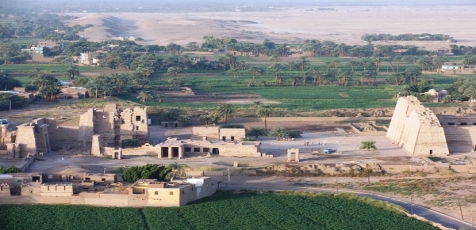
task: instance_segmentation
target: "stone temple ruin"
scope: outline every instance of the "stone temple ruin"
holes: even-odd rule
[[[41,154],[53,151],[62,151],[82,153],[90,153],[96,156],[108,156],[115,159],[121,159],[125,156],[134,156],[153,155],[159,158],[182,158],[186,156],[202,156],[206,155],[260,157],[271,157],[270,155],[260,153],[260,142],[242,141],[246,136],[244,128],[222,128],[214,126],[208,127],[193,127],[191,139],[179,140],[175,138],[168,138],[163,142],[156,145],[149,144],[149,120],[147,114],[147,108],[128,108],[121,110],[114,104],[108,104],[102,109],[92,108],[80,116],[78,126],[58,126],[55,119],[45,118],[38,118],[29,123],[21,124],[13,131],[9,131],[7,125],[0,125],[0,158],[7,159],[17,159],[24,158],[31,154]],[[129,147],[121,148],[124,140],[133,140],[142,145],[138,147]]]
[[[105,147],[114,148],[120,148],[124,140],[131,139],[139,140],[143,144],[149,142],[149,133],[147,112],[147,108],[139,108],[119,110],[118,109],[116,104],[109,104],[102,110],[92,108],[80,116],[78,135],[78,141],[82,141],[82,147],[84,151],[91,150],[92,155],[100,155],[105,152]]]
[[[57,127],[55,119],[39,118],[29,123],[22,124],[18,126],[16,131],[9,131],[6,124],[0,126],[0,158],[7,159],[18,159],[26,157],[30,153],[48,153],[59,144],[54,141],[57,139],[56,131]]]
[[[386,137],[412,155],[421,156],[446,156],[452,153],[460,153],[476,151],[476,116],[458,116],[441,114],[437,116],[434,112],[429,109],[424,107],[416,97],[412,96],[399,98],[387,132]]]

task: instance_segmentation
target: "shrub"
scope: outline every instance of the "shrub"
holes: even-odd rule
[[[222,128],[244,128],[244,125],[242,124],[225,124],[220,127]]]

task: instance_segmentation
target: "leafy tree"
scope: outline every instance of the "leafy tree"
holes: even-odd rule
[[[126,139],[122,141],[122,148],[138,147],[141,146],[140,140],[136,139]]]
[[[162,113],[159,118],[161,122],[168,121],[177,121],[179,117],[179,116],[180,115],[175,112],[164,112],[166,113]]]
[[[173,77],[173,78],[168,80],[168,83],[171,84],[172,87],[180,87],[182,86],[184,82],[183,79],[181,79],[177,77]]]
[[[190,117],[186,115],[179,115],[177,119],[177,121],[181,123],[186,124],[190,123]]]
[[[6,40],[8,41],[2,41],[0,45],[0,54],[2,57],[4,61],[4,64],[8,64],[12,62],[12,59],[16,56],[20,54],[20,49],[18,45],[12,41],[10,40]]]
[[[217,109],[217,113],[221,115],[223,118],[225,123],[227,123],[227,121],[228,117],[234,113],[235,109],[233,105],[231,104],[226,103],[221,103]]]
[[[282,139],[287,137],[287,134],[284,128],[280,127],[274,127],[276,128],[272,128],[269,134],[270,137],[274,137],[278,140]]]
[[[11,90],[15,87],[21,87],[22,85],[20,81],[8,75],[10,74],[6,73],[8,72],[0,71],[0,90],[6,90],[4,91]]]
[[[14,166],[11,166],[7,168],[4,168],[0,166],[0,174],[18,173],[22,171],[18,168]]]
[[[289,130],[291,131],[286,131],[287,137],[292,138],[298,138],[302,137],[301,134],[302,136],[302,132],[298,130]]]
[[[220,128],[244,128],[244,125],[242,124],[225,124],[220,126],[222,127]]]
[[[16,95],[12,95],[8,93],[0,93],[0,110],[4,111],[8,111],[10,108],[10,101],[11,103],[11,108],[13,109],[17,109],[22,108],[28,105],[29,104],[29,100],[26,98]]]
[[[69,78],[69,79],[73,80],[75,77],[80,75],[80,73],[77,66],[72,65],[72,66],[69,67],[65,72],[65,73]]]
[[[247,134],[248,136],[252,136],[256,138],[257,140],[259,136],[266,136],[266,132],[265,132],[264,128],[258,127],[251,127]]]
[[[34,86],[38,87],[38,95],[51,102],[56,100],[58,95],[62,92],[61,91],[62,86],[58,79],[51,76],[41,75],[38,77],[34,78],[31,84]]]
[[[169,67],[167,70],[167,75],[168,75],[174,78],[178,78],[176,77],[183,71],[180,68],[176,67]]]
[[[133,166],[124,170],[123,173],[123,179],[126,181],[130,182],[134,182],[140,179],[156,179],[159,181],[163,181],[166,179],[166,175],[171,172],[171,169],[162,165],[154,164],[148,164],[144,166]]]
[[[362,141],[361,144],[360,149],[363,149],[368,150],[372,149],[376,150],[377,149],[375,145],[375,141]]]

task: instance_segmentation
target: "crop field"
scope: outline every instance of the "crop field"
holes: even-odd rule
[[[38,69],[42,71],[49,72],[63,72],[67,70],[71,65],[65,64],[16,64],[14,65],[0,65],[0,70],[8,71],[9,72],[14,72],[27,73],[33,70]],[[78,66],[78,69],[80,72],[85,71],[98,71],[107,70],[104,68],[88,66]]]
[[[4,229],[12,230],[21,229],[110,229],[233,229],[397,229],[437,229],[428,224],[408,217],[398,207],[391,204],[359,197],[347,194],[334,195],[296,192],[252,192],[246,191],[234,192],[219,192],[213,196],[183,207],[165,208],[101,208],[81,206],[43,205],[8,205],[0,206],[0,226]]]

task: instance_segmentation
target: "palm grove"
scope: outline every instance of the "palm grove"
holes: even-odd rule
[[[55,61],[61,63],[71,63],[71,57],[83,52],[95,52],[100,67],[127,71],[120,74],[102,75],[92,78],[81,77],[77,68],[72,66],[63,74],[73,80],[73,85],[87,88],[91,97],[96,98],[136,94],[139,100],[145,104],[152,100],[161,101],[166,97],[157,94],[150,87],[156,78],[167,76],[170,87],[179,87],[187,83],[183,77],[188,73],[206,72],[211,73],[223,73],[235,79],[241,76],[252,76],[247,82],[247,87],[320,86],[334,85],[339,86],[362,85],[373,85],[380,74],[386,76],[386,83],[393,85],[408,85],[405,89],[411,93],[418,93],[410,90],[417,85],[422,71],[437,71],[448,58],[410,45],[375,45],[370,42],[383,38],[390,39],[411,39],[413,35],[398,36],[380,35],[366,35],[362,37],[369,42],[365,45],[348,45],[344,43],[338,44],[331,41],[306,40],[301,44],[278,44],[266,39],[261,44],[240,42],[234,38],[205,36],[203,43],[191,42],[184,46],[172,43],[165,46],[155,45],[140,45],[130,41],[115,41],[91,42],[73,35],[92,25],[67,27],[63,24],[57,15],[42,14],[20,15],[21,20],[14,25],[2,25],[0,34],[2,38],[23,37],[33,36],[62,41],[62,45],[50,49],[56,57]],[[58,79],[34,71],[30,76],[34,79],[32,85],[39,89],[39,96],[49,101],[55,100],[60,91]],[[1,43],[0,54],[4,63],[20,63],[26,60],[25,54],[20,52],[20,46],[9,39]],[[463,63],[468,64],[476,64],[476,47],[450,45],[452,52],[464,55]],[[209,60],[205,57],[189,56],[184,51],[214,51],[223,54],[217,59]],[[270,65],[249,64],[239,56],[268,57]],[[317,65],[311,63],[310,57],[350,57],[349,61],[333,60]],[[7,74],[3,74],[4,82],[0,87],[8,91],[19,84]],[[296,60],[282,62],[283,58],[287,57],[292,53],[299,53],[303,55]],[[453,39],[446,35],[435,35],[427,34],[428,39]],[[406,50],[400,55],[395,55],[396,48]],[[28,33],[22,32],[24,28],[35,28]],[[387,66],[386,73],[382,70],[383,62]],[[459,93],[466,97],[472,97],[463,91]],[[35,19],[45,23],[34,24]],[[65,37],[69,32],[72,36]],[[58,30],[64,31],[58,34]]]

